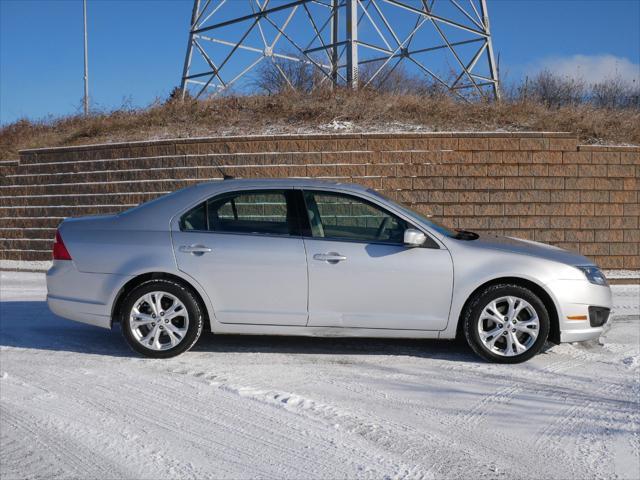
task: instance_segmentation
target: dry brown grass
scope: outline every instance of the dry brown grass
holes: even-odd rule
[[[16,159],[19,149],[137,140],[202,136],[308,132],[323,131],[323,126],[335,120],[353,122],[353,131],[378,131],[390,128],[429,131],[480,131],[495,130],[518,131],[557,131],[574,132],[584,143],[640,144],[640,110],[599,108],[589,104],[551,108],[539,102],[518,100],[495,103],[480,102],[466,103],[443,96],[396,95],[367,90],[359,91],[338,90],[303,94],[289,93],[270,96],[261,95],[224,97],[203,101],[173,101],[136,110],[126,109],[92,115],[86,118],[80,115],[40,122],[22,120],[0,128],[0,159]]]

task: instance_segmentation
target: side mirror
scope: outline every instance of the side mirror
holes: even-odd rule
[[[404,244],[409,247],[416,247],[420,246],[424,244],[426,240],[426,235],[422,232],[416,229],[411,228],[404,230]]]

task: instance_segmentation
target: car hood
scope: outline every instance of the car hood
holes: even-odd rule
[[[593,262],[584,256],[550,245],[534,241],[509,237],[504,237],[485,234],[480,234],[478,239],[470,242],[477,248],[496,250],[519,254],[527,255],[554,261],[573,266],[580,265],[593,265]]]

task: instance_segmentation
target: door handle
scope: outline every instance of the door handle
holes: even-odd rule
[[[321,261],[325,261],[329,263],[336,263],[347,260],[347,257],[335,252],[330,252],[323,254],[316,254],[312,257],[316,260]]]
[[[187,253],[191,253],[195,255],[201,255],[205,253],[211,252],[212,250],[211,248],[201,245],[183,245],[179,247],[179,251],[182,252]]]

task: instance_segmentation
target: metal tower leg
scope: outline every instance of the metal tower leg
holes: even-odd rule
[[[331,5],[332,12],[330,33],[331,43],[331,74],[332,86],[336,86],[338,83],[338,70],[339,54],[338,50],[339,32],[339,8],[340,0],[332,0]]]
[[[354,89],[358,87],[358,23],[357,10],[358,0],[346,0],[346,26],[347,56],[347,85]]]
[[[493,80],[493,84],[492,88],[496,99],[499,100],[501,97],[499,86],[499,76],[496,65],[490,31],[490,25],[487,7],[486,0],[481,0],[480,4],[484,30],[487,35],[486,40],[487,46],[487,50],[490,74]]]
[[[182,93],[182,99],[184,99],[186,92],[186,81],[189,71],[193,53],[193,32],[196,27],[196,24],[198,17],[200,9],[200,0],[194,0],[194,3],[190,25],[187,49],[184,63],[181,84],[180,88]]]

